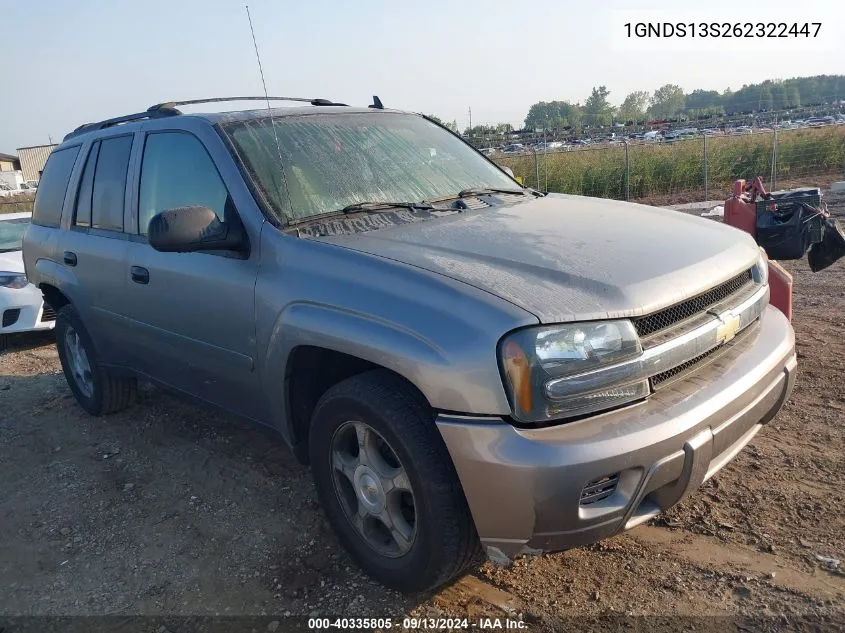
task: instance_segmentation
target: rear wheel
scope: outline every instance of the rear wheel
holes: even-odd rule
[[[78,403],[91,415],[98,416],[119,411],[133,402],[137,393],[137,379],[128,377],[119,376],[101,365],[98,356],[88,333],[74,307],[69,304],[62,307],[57,314],[55,329],[57,350],[66,380]]]
[[[404,382],[388,372],[373,371],[350,378],[333,387],[322,397],[315,410],[310,431],[310,453],[312,470],[318,494],[328,518],[343,544],[361,567],[379,582],[400,591],[420,591],[430,589],[453,579],[466,569],[480,551],[474,525],[454,467],[430,411]]]

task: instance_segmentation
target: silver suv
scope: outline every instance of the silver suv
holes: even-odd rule
[[[38,187],[33,222],[24,239],[26,274],[57,312],[57,347],[67,382],[80,405],[93,416],[111,413],[130,405],[142,378],[275,428],[311,470],[324,511],[350,555],[370,574],[387,585],[407,592],[431,588],[457,577],[481,551],[496,562],[586,544],[643,523],[692,492],[734,457],[777,412],[791,392],[797,363],[789,320],[769,305],[768,263],[750,236],[733,228],[661,208],[533,191],[518,182],[454,134],[423,116],[384,109],[376,105],[358,109],[317,99],[303,106],[228,113],[182,114],[174,103],[76,129],[50,156]]]

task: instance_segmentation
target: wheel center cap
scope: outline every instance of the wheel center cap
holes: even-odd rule
[[[360,500],[366,509],[373,514],[379,515],[383,510],[386,502],[386,496],[379,478],[369,467],[362,465],[356,469],[354,477],[356,492]]]

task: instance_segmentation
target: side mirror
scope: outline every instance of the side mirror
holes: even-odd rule
[[[242,227],[233,223],[222,223],[210,208],[198,206],[172,208],[157,214],[149,221],[148,236],[150,245],[155,249],[162,252],[190,252],[214,250],[243,251],[246,240]]]
[[[500,169],[510,176],[512,179],[516,179],[513,171],[510,167],[506,166],[500,165]]]

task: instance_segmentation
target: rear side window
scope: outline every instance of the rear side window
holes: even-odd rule
[[[32,222],[42,226],[55,227],[59,226],[64,198],[69,184],[70,176],[78,154],[80,147],[75,146],[51,152],[47,161],[37,189],[33,212]]]
[[[74,217],[74,224],[78,226],[89,227],[91,224],[92,210],[92,201],[94,174],[101,142],[95,142],[91,148],[83,171],[76,202],[76,209]]]
[[[139,233],[147,234],[149,222],[154,215],[168,209],[186,206],[204,206],[210,208],[223,221],[228,192],[214,164],[202,143],[191,134],[179,132],[150,133],[145,143],[140,182],[139,209]]]
[[[132,143],[132,135],[105,139],[101,141],[94,174],[91,207],[91,227],[115,231],[123,231],[124,200],[129,159]]]

